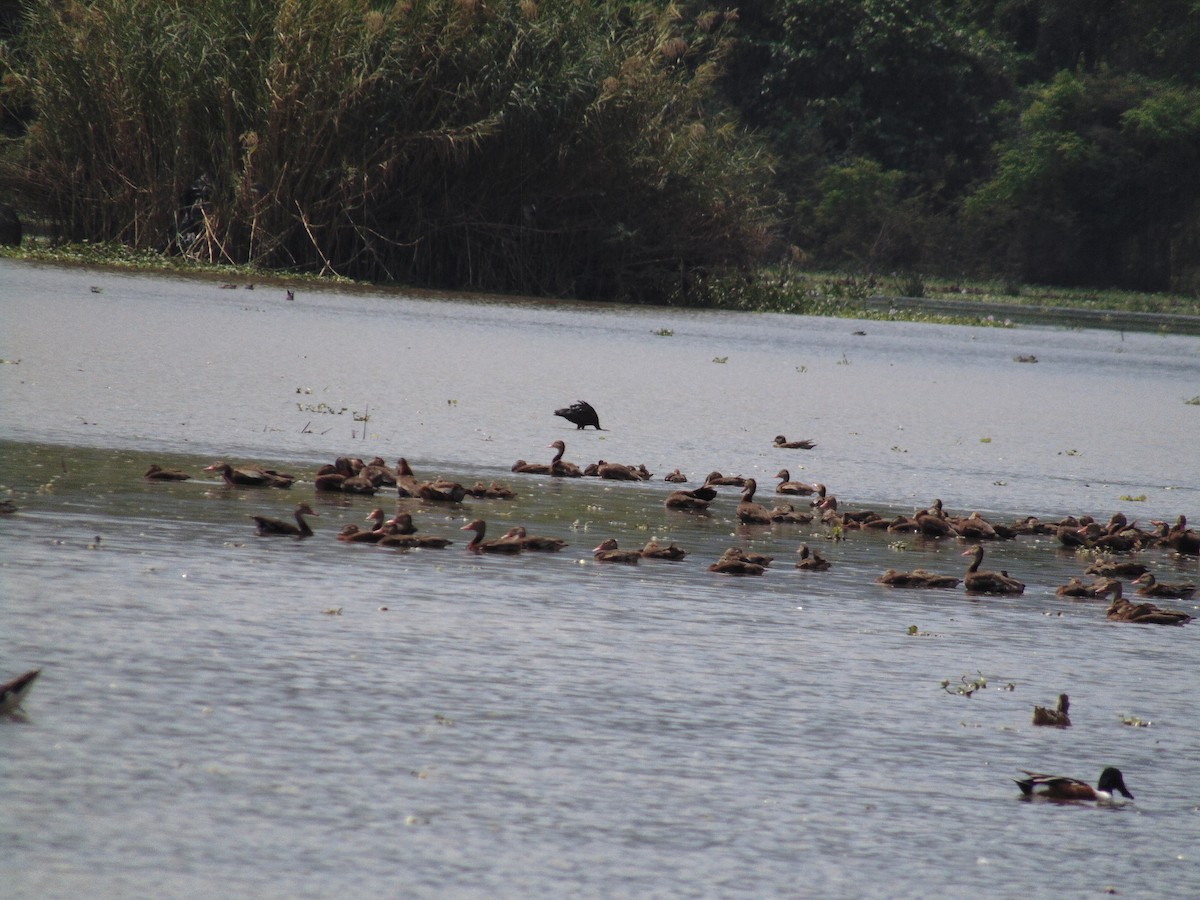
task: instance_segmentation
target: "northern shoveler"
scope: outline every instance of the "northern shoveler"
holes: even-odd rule
[[[1121,771],[1113,766],[1102,770],[1096,789],[1081,780],[1063,776],[1041,774],[1022,770],[1029,778],[1015,780],[1021,790],[1023,798],[1036,798],[1062,802],[1079,801],[1094,801],[1104,803],[1123,803],[1115,797],[1117,793],[1131,800],[1135,797],[1125,785]]]

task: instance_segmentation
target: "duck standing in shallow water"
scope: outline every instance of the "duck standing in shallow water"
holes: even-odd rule
[[[978,570],[985,552],[981,545],[977,545],[965,551],[962,555],[974,557],[963,580],[965,589],[968,593],[995,594],[1022,594],[1025,588],[1024,584],[1002,572],[984,571]]]
[[[279,519],[255,515],[250,517],[256,522],[257,534],[261,536],[288,536],[298,538],[311,537],[315,533],[304,519],[304,515],[319,516],[319,514],[310,507],[308,503],[302,502],[296,508],[294,514],[296,525]]]
[[[1107,767],[1101,774],[1097,787],[1093,788],[1085,782],[1069,777],[1043,774],[1022,770],[1028,777],[1024,779],[1014,779],[1021,791],[1023,798],[1042,799],[1059,802],[1090,801],[1105,803],[1118,803],[1117,794],[1132,800],[1135,796],[1126,788],[1121,771],[1114,767]]]
[[[1068,714],[1069,708],[1069,696],[1063,692],[1058,698],[1056,710],[1040,706],[1035,706],[1031,723],[1036,726],[1071,727],[1071,722]]]

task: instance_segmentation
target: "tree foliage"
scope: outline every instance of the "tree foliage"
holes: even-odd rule
[[[122,241],[138,247],[169,247],[179,230],[181,198],[204,176],[203,233],[187,249],[215,258],[445,286],[599,297],[661,297],[678,288],[681,271],[745,266],[759,259],[768,241],[767,156],[729,114],[707,102],[725,45],[722,16],[685,20],[670,6],[614,2],[431,0],[395,3],[337,0],[161,3],[148,0],[28,4],[22,59],[8,74],[38,110],[22,147],[20,177],[7,179],[37,201],[67,237]]]

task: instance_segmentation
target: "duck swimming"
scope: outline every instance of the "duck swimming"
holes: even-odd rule
[[[775,448],[788,449],[802,449],[809,450],[815,448],[816,444],[810,440],[806,440],[788,441],[784,435],[776,435],[772,444]]]
[[[1070,727],[1071,723],[1068,713],[1069,709],[1069,696],[1065,693],[1061,693],[1058,698],[1056,710],[1040,706],[1035,706],[1031,723],[1036,726]]]
[[[279,519],[256,515],[250,516],[256,523],[257,533],[261,536],[289,536],[297,538],[311,537],[315,533],[304,519],[304,515],[319,516],[306,502],[301,502],[294,511],[295,525]]]
[[[475,535],[467,545],[467,549],[473,553],[512,554],[520,553],[523,548],[519,542],[501,539],[489,541],[484,540],[486,529],[486,522],[481,519],[476,519],[461,527],[462,531],[474,531]]]
[[[993,594],[1022,594],[1025,588],[1024,584],[1002,572],[982,571],[978,570],[984,555],[984,550],[981,545],[977,545],[965,551],[962,555],[974,557],[963,579],[965,590],[970,593]]]
[[[1022,770],[1028,777],[1024,779],[1014,779],[1021,791],[1023,798],[1032,799],[1036,798],[1059,802],[1092,801],[1103,803],[1118,803],[1116,793],[1132,800],[1135,796],[1126,788],[1121,771],[1114,767],[1107,767],[1101,774],[1097,787],[1093,788],[1085,782],[1069,777],[1043,774]]]
[[[613,538],[609,538],[593,549],[593,557],[597,562],[632,564],[636,564],[640,559],[642,555],[640,550],[620,550],[617,540]]]

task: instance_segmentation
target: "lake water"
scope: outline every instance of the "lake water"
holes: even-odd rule
[[[1179,629],[1107,623],[1104,603],[1061,600],[1053,590],[1087,565],[1045,537],[990,544],[984,564],[1027,582],[1020,598],[972,599],[960,591],[894,591],[873,583],[888,566],[963,573],[962,543],[858,531],[837,542],[822,526],[739,527],[728,487],[704,517],[665,510],[663,474],[678,466],[697,485],[710,470],[755,477],[769,503],[777,470],[827,485],[845,508],[909,513],[939,497],[954,514],[978,510],[996,521],[1077,514],[1200,521],[1200,405],[1200,339],[1153,334],[1043,327],[986,328],[437,296],[298,286],[292,302],[278,284],[224,289],[215,281],[0,262],[0,483],[20,511],[0,518],[0,680],[41,666],[24,722],[0,721],[0,893],[7,897],[717,897],[983,897],[1200,896],[1200,621]],[[456,540],[447,550],[400,553],[334,541],[338,527],[396,499],[313,495],[312,473],[337,455],[406,457],[419,475],[509,484],[520,496],[443,508],[410,504],[420,528]],[[1119,766],[1137,800],[1118,810],[1021,803],[1013,780],[1025,768],[1094,780],[1106,765]],[[635,484],[512,474],[513,460],[548,461],[551,440],[565,439],[568,460],[644,463],[656,478]],[[570,541],[564,552],[495,559],[467,554],[462,523],[483,516],[494,535],[517,523]],[[290,491],[227,488],[201,468],[220,459],[271,464],[303,478]],[[689,550],[686,561],[597,565],[589,550],[610,535],[632,548],[655,536]],[[299,499],[314,501],[316,537],[303,542],[255,537],[250,514],[286,515]],[[705,567],[734,542],[777,557],[763,578],[722,578]],[[1162,581],[1198,580],[1197,562],[1155,550],[1140,554]],[[551,412],[581,397],[596,406],[606,431],[578,431]],[[1073,728],[1033,728],[1032,707],[1070,693]],[[794,550],[804,540],[835,563],[825,574],[796,571]],[[151,461],[193,473],[184,484],[147,484],[140,476]],[[817,441],[815,451],[773,449],[777,434]],[[942,688],[984,676],[987,685],[968,698]]]

